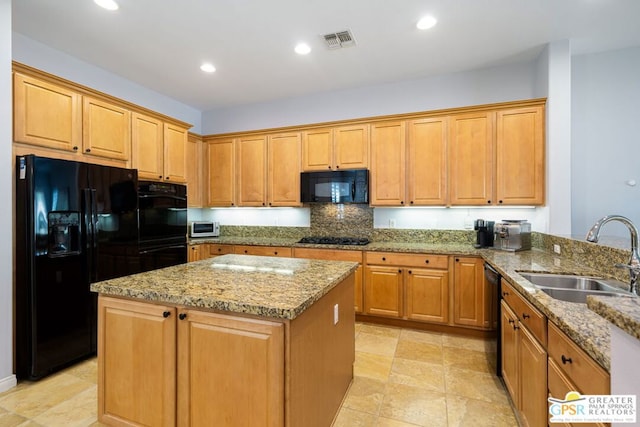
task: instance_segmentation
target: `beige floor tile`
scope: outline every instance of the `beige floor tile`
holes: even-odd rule
[[[92,383],[97,383],[97,358],[92,358],[65,370],[65,373],[79,378]]]
[[[496,339],[486,339],[454,335],[449,335],[445,334],[442,338],[443,345],[446,347],[462,348],[472,350],[496,353]]]
[[[0,398],[0,406],[10,411],[28,418],[32,419],[51,408],[92,387],[95,387],[95,385],[68,374],[60,373],[46,378],[39,381],[32,386],[23,388]]]
[[[393,356],[395,353],[398,341],[398,337],[390,337],[373,334],[363,331],[361,331],[355,339],[355,347],[356,351],[389,356]]]
[[[487,402],[455,396],[447,395],[447,410],[449,427],[513,427],[518,425],[511,406]]]
[[[413,424],[387,418],[385,418],[379,417],[375,426],[378,427],[416,427],[417,425],[418,424]]]
[[[94,386],[77,395],[72,399],[67,400],[55,406],[34,418],[34,421],[44,425],[78,427],[83,427],[89,425],[97,420],[97,386]]]
[[[442,346],[437,344],[427,343],[405,340],[399,340],[396,350],[395,357],[405,359],[415,360],[423,362],[439,364],[443,364],[443,355]]]
[[[451,347],[444,347],[443,350],[444,365],[448,367],[453,367],[489,373],[495,373],[495,353],[487,353],[480,351],[471,350],[463,348]]]
[[[347,408],[377,415],[384,396],[386,384],[385,382],[368,378],[355,376],[343,404],[343,408]]]
[[[0,426],[5,427],[15,427],[19,426],[28,421],[27,419],[19,415],[6,411],[2,410],[0,413]]]
[[[374,427],[375,425],[376,416],[365,412],[360,412],[352,409],[346,408],[342,408],[339,412],[332,426],[335,427]]]
[[[400,340],[406,340],[424,343],[442,345],[443,339],[443,334],[435,332],[420,331],[414,330],[402,329],[400,336]]]
[[[369,378],[385,382],[387,381],[391,370],[391,366],[393,361],[393,357],[361,352],[356,352],[354,367],[354,375],[357,376]]]
[[[396,338],[400,336],[402,329],[397,327],[368,324],[365,323],[361,325],[360,331],[365,333],[387,337]]]
[[[442,426],[447,427],[446,402],[445,394],[404,385],[389,383],[387,387],[379,416],[422,426],[437,427]]]
[[[505,405],[509,405],[506,392],[499,378],[493,374],[452,367],[445,367],[445,385],[447,395],[455,395],[468,398]]]
[[[441,364],[435,364],[405,359],[396,358],[393,362],[389,378],[389,382],[407,385],[438,392],[445,392],[444,369]]]

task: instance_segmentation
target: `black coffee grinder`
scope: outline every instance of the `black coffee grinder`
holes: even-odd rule
[[[474,221],[474,229],[476,232],[476,244],[473,246],[476,248],[480,248],[493,247],[494,243],[494,221],[486,221],[482,219],[478,219]]]

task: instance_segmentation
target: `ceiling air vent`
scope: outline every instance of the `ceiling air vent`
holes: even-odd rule
[[[356,43],[354,38],[349,29],[339,32],[326,34],[322,36],[324,39],[326,44],[329,49],[336,49],[346,47],[354,46]]]

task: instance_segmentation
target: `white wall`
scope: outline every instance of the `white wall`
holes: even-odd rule
[[[572,61],[572,226],[572,234],[585,235],[590,226],[600,217],[610,214],[620,214],[628,217],[640,227],[640,47],[624,49],[595,54],[575,56]],[[604,227],[601,234],[629,237],[629,231],[621,224],[612,223]],[[627,185],[632,180],[637,182],[635,186]]]
[[[13,182],[12,137],[12,105],[11,82],[11,0],[0,0],[0,206],[4,206],[0,211],[0,233],[3,237],[0,241],[0,392],[16,386],[16,379],[13,373],[13,260],[12,234],[13,227],[11,203]]]
[[[319,94],[296,98],[277,100],[272,102],[213,110],[203,113],[203,134],[213,134],[279,127],[402,113],[413,112],[533,98],[535,77],[532,63],[521,63],[501,67],[470,71],[421,79]]]
[[[200,111],[194,108],[102,69],[38,42],[14,31],[12,43],[13,60],[97,90],[193,125],[190,131],[198,134],[202,133],[202,115]]]

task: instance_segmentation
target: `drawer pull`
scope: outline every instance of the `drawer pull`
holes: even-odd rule
[[[565,355],[561,355],[561,359],[563,364],[572,364],[572,359],[570,358],[565,357]]]
[[[274,254],[276,255],[279,253],[276,251],[274,251]]]
[[[522,314],[523,319],[527,319],[530,318],[530,315],[529,315],[525,313]]]
[[[171,313],[168,311],[164,311],[163,313],[163,317],[166,318],[168,318],[169,317]]]
[[[502,295],[505,296],[511,295],[508,293],[510,292],[505,291],[503,291]]]
[[[182,320],[184,320],[187,316],[187,314],[185,313],[180,313],[179,315],[179,319]]]
[[[513,324],[516,322],[512,319],[508,319],[509,324]]]
[[[427,258],[425,261],[426,264],[429,264],[429,260]]]
[[[408,274],[412,274],[412,271],[410,270],[409,269]]]
[[[382,257],[382,261],[386,261],[386,257]]]

